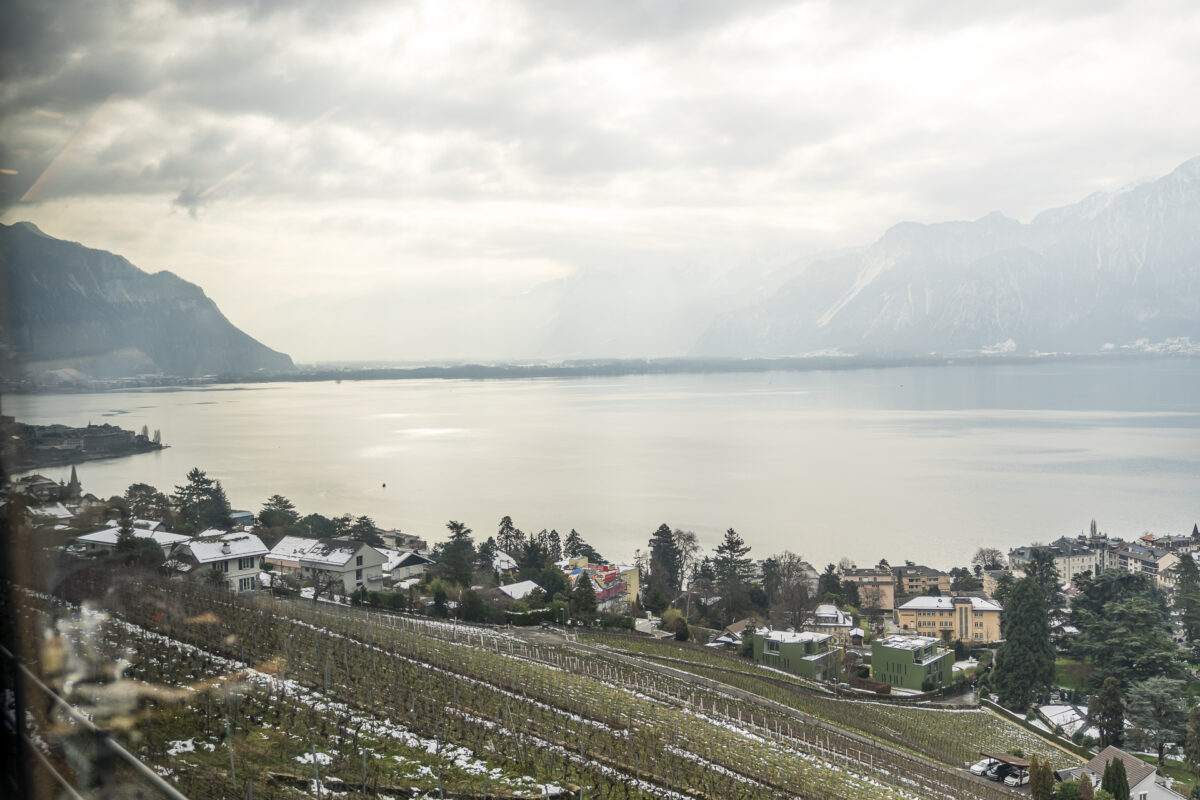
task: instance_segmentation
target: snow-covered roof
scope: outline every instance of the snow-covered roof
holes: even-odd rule
[[[431,564],[435,562],[415,551],[403,553],[395,566],[397,567],[414,566],[425,564]]]
[[[926,595],[913,598],[900,606],[900,610],[953,610],[955,600],[961,601],[965,599],[970,601],[974,611],[1003,611],[1002,607],[997,601],[973,596],[962,597],[930,596]]]
[[[500,591],[515,600],[521,600],[530,595],[533,591],[542,588],[532,580],[526,580],[516,583],[499,587]]]
[[[305,554],[300,557],[300,561],[326,566],[343,566],[360,551],[364,548],[373,549],[361,541],[355,540],[331,539],[321,539],[315,541]]]
[[[135,519],[131,521],[131,526],[136,529],[154,530],[158,530],[162,529],[163,525],[162,521],[141,519]],[[119,520],[110,520],[106,525],[111,528],[119,528],[121,524]]]
[[[854,624],[851,615],[843,611],[832,604],[820,604],[816,608],[812,618],[806,623],[827,626],[850,627]]]
[[[876,639],[876,643],[889,648],[911,650],[915,651],[923,649],[931,645],[941,643],[942,639],[931,637],[894,635],[883,639]]]
[[[789,644],[793,643],[812,642],[819,643],[833,638],[828,634],[819,633],[808,631],[779,631],[763,628],[756,631],[757,635],[768,640]]]
[[[319,540],[307,537],[293,536],[285,536],[276,543],[270,550],[270,555],[275,558],[282,559],[297,560],[306,553]]]
[[[215,535],[202,535],[182,544],[190,550],[196,561],[202,564],[224,561],[233,558],[266,555],[269,551],[258,536],[242,532],[228,533],[217,531]],[[227,553],[224,548],[227,544],[229,548]]]
[[[507,553],[503,551],[497,550],[492,563],[493,569],[498,572],[516,570],[518,566],[516,561]]]
[[[138,528],[134,528],[132,532],[135,537],[151,539],[161,546],[172,546],[188,540],[189,536],[162,531]],[[87,544],[99,544],[116,545],[121,531],[116,528],[107,528],[76,537],[75,541]]]
[[[865,637],[865,632],[861,627],[856,627],[851,630],[849,635],[853,637]]]
[[[53,517],[61,519],[70,519],[75,515],[59,502],[54,504],[30,509],[35,515],[47,517]]]

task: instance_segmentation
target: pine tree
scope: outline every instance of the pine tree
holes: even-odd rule
[[[1200,775],[1200,706],[1194,706],[1189,713],[1185,736],[1184,753],[1185,760],[1188,766],[1195,774]]]
[[[1042,592],[1034,578],[1027,577],[1015,583],[1006,612],[1005,640],[997,652],[994,681],[1001,704],[1011,709],[1023,712],[1048,689],[1055,673],[1054,655]]]
[[[648,544],[650,555],[650,572],[648,589],[652,591],[657,589],[670,599],[679,592],[681,585],[681,559],[672,530],[666,524],[662,524],[652,535]]]
[[[475,552],[470,529],[463,523],[451,520],[446,526],[450,531],[450,538],[442,550],[441,566],[446,579],[461,586],[469,586],[474,570]]]
[[[1115,677],[1110,676],[1104,680],[1100,693],[1089,698],[1088,722],[1097,728],[1100,734],[1100,744],[1102,748],[1111,745],[1119,747],[1122,743],[1124,730],[1125,702],[1122,695],[1120,681]]]
[[[229,515],[231,508],[220,481],[209,478],[200,468],[193,468],[187,475],[187,483],[182,486],[176,486],[172,499],[178,511],[178,525],[184,533],[193,533],[208,528],[228,530],[232,527]]]
[[[1200,641],[1200,572],[1190,552],[1180,555],[1177,569],[1178,578],[1175,590],[1175,609],[1180,612],[1185,633],[1190,642]]]
[[[258,516],[259,525],[265,528],[286,527],[294,524],[300,519],[293,503],[282,495],[274,494],[264,504]]]
[[[590,573],[586,570],[582,570],[579,575],[571,598],[574,609],[573,613],[577,616],[582,617],[593,615],[597,612],[597,603]]]
[[[717,592],[721,598],[721,604],[726,624],[735,620],[745,611],[749,603],[748,585],[753,572],[753,561],[747,556],[751,549],[734,529],[730,528],[726,533],[722,542],[715,550],[713,565],[716,578]]]

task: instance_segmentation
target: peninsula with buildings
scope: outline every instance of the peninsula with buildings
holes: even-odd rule
[[[13,471],[20,472],[47,467],[71,465],[93,460],[121,457],[156,451],[164,448],[159,430],[150,431],[145,425],[139,433],[110,424],[89,424],[84,427],[73,427],[60,424],[42,425],[22,423],[9,416],[0,417],[0,430],[3,434],[4,446],[4,461]]]

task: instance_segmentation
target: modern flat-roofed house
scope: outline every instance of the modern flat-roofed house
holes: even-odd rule
[[[1155,766],[1110,745],[1103,750],[1084,766],[1082,772],[1092,780],[1094,789],[1099,789],[1104,770],[1115,757],[1123,762],[1130,790],[1129,795],[1130,800],[1181,800],[1184,796],[1167,787],[1165,779],[1158,775]]]
[[[111,552],[116,550],[120,529],[111,527],[106,528],[76,537],[73,543],[86,552]],[[174,546],[189,540],[188,536],[160,530],[155,530],[135,527],[131,530],[135,537],[149,539],[153,541],[162,548],[164,559],[168,556]]]
[[[892,636],[872,641],[872,679],[915,691],[925,691],[946,684],[952,678],[953,650],[945,649],[941,639],[921,636]]]
[[[336,539],[318,539],[299,558],[302,578],[317,581],[339,581],[344,594],[350,594],[363,586],[369,591],[382,590],[382,566],[387,558],[372,546],[358,540]]]
[[[207,579],[211,570],[219,573],[225,584],[234,592],[256,591],[263,558],[270,552],[258,536],[244,532],[228,532],[209,530],[187,541],[175,546],[165,566],[191,579]]]
[[[850,631],[855,627],[852,616],[832,604],[820,604],[801,626],[804,630],[833,636],[834,643],[843,647],[850,645]]]
[[[815,680],[834,680],[839,676],[843,650],[834,646],[834,638],[827,634],[808,631],[797,632],[789,631],[775,631],[764,628],[756,631],[753,640],[753,657],[756,662]]]
[[[902,630],[913,632],[921,636],[940,637],[972,643],[989,643],[1001,640],[1000,623],[1002,606],[995,600],[974,596],[926,596],[914,597],[894,610],[895,622]]]

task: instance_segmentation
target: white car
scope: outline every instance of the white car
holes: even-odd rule
[[[991,758],[986,758],[979,761],[969,767],[970,774],[981,776],[992,766],[996,763],[996,760]]]
[[[1021,769],[1013,772],[1004,778],[1004,785],[1012,787],[1022,786],[1028,784],[1030,778],[1028,770]]]

